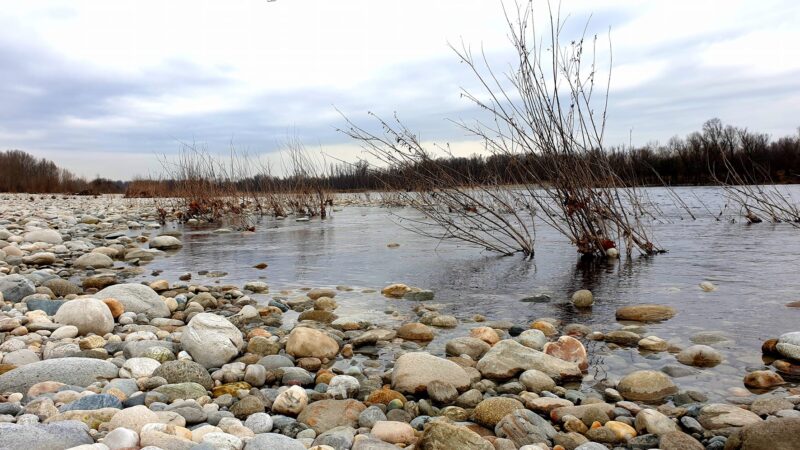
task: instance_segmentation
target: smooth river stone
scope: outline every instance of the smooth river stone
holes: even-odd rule
[[[98,359],[73,357],[74,358],[60,358],[46,360],[25,365],[0,375],[0,392],[15,392],[26,393],[32,385],[45,381],[55,381],[71,385],[85,387],[101,379],[111,379],[118,376],[118,367],[110,362]]]
[[[800,360],[800,332],[790,332],[782,335],[778,338],[778,342],[776,346],[777,351],[782,355],[788,358],[796,360]]]

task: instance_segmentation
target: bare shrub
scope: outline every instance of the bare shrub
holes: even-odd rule
[[[549,25],[545,38],[540,40],[535,29],[532,4],[528,3],[509,14],[505,9],[510,38],[518,59],[509,72],[500,75],[493,69],[484,53],[475,54],[467,45],[451,48],[476,78],[482,90],[477,93],[462,89],[462,96],[479,107],[489,119],[457,123],[460,127],[483,141],[486,149],[507,161],[505,180],[517,185],[514,189],[489,183],[453,185],[452,180],[400,122],[390,124],[378,118],[384,136],[367,132],[349,121],[345,133],[362,143],[366,149],[385,163],[411,170],[409,179],[422,177],[422,181],[409,186],[423,198],[427,192],[437,193],[429,200],[412,203],[442,229],[444,237],[457,230],[457,238],[482,244],[500,239],[503,247],[511,242],[516,250],[532,255],[532,240],[526,234],[533,224],[526,218],[538,210],[541,219],[570,239],[581,254],[604,255],[612,248],[623,246],[629,255],[635,248],[648,255],[662,251],[649,236],[649,221],[654,215],[642,200],[635,183],[624,181],[623,168],[614,167],[603,144],[610,73],[604,84],[595,89],[598,73],[594,50],[598,37],[588,42],[584,35],[563,45],[564,22],[556,11],[549,9]],[[494,203],[482,204],[478,214],[465,216],[462,208],[472,208],[476,189]],[[501,211],[512,214],[512,220],[500,220]],[[472,223],[471,227],[456,227],[460,223]],[[588,67],[583,63],[589,54],[591,61]]]

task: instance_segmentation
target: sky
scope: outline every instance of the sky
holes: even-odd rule
[[[124,179],[162,174],[164,157],[171,159],[186,142],[225,155],[232,146],[239,152],[274,161],[287,140],[293,137],[330,158],[351,161],[363,156],[357,144],[336,130],[345,124],[340,112],[361,126],[372,127],[367,111],[388,118],[395,113],[427,143],[449,143],[458,155],[480,152],[480,143],[451,122],[479,117],[481,113],[460,95],[461,88],[481,93],[475,79],[448,46],[465,44],[484,51],[492,66],[505,71],[514,60],[501,0],[247,0],[225,1],[102,0],[36,1],[0,0],[0,149],[18,149],[50,159],[80,175]],[[800,3],[796,1],[563,0],[559,6],[567,21],[564,37],[577,39],[587,22],[589,35],[599,34],[599,61],[608,62],[608,41],[614,50],[605,145],[657,143],[698,129],[710,117],[777,137],[798,132],[800,110]],[[547,2],[533,2],[537,21],[546,19]]]

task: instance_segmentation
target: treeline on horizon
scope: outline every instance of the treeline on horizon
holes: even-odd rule
[[[755,183],[800,183],[800,127],[796,135],[771,139],[769,135],[723,124],[717,118],[706,122],[701,129],[682,138],[674,137],[664,144],[653,144],[632,148],[615,147],[608,150],[589,152],[589,158],[608,158],[621,183],[631,185],[710,185],[743,179]],[[90,180],[77,176],[46,159],[39,159],[20,150],[0,151],[0,192],[23,193],[63,193],[93,195],[104,193],[125,193],[130,196],[169,196],[182,180],[154,180],[114,181],[102,178]],[[485,184],[513,184],[529,182],[536,168],[556,163],[552,161],[531,160],[537,156],[475,155],[471,157],[440,157],[417,164],[430,164],[430,171],[445,171],[467,185]],[[333,191],[358,191],[405,187],[414,189],[414,181],[406,174],[419,172],[419,167],[374,167],[362,160],[355,163],[339,163],[326,168],[313,168],[315,181]],[[298,175],[283,177],[260,174],[233,182],[237,188],[249,191],[288,191],[302,183]]]
[[[44,158],[39,159],[21,150],[0,151],[0,192],[13,193],[64,193],[88,195],[94,195],[104,193],[122,193],[127,186],[126,182],[110,180],[98,177],[90,181],[82,177],[77,176],[68,170],[59,167],[53,162]]]

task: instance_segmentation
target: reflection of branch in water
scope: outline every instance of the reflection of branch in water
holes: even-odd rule
[[[604,363],[603,354],[598,351],[604,345],[597,341],[589,341],[587,345],[588,363],[593,376],[596,381],[602,381],[608,379],[608,372]]]

